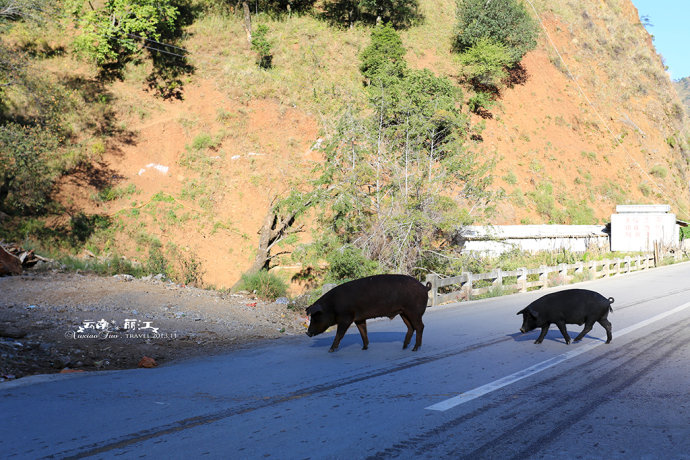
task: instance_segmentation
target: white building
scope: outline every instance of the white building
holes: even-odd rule
[[[616,213],[611,215],[611,250],[625,252],[650,252],[654,250],[654,244],[659,243],[665,248],[675,248],[679,246],[680,236],[680,230],[675,214],[671,213],[670,205],[617,205]]]
[[[664,249],[675,249],[680,247],[680,225],[687,226],[687,222],[677,221],[669,205],[619,205],[611,217],[611,225],[515,225],[489,226],[469,226],[459,229],[454,239],[454,243],[461,247],[463,252],[475,252],[495,256],[516,249],[527,252],[567,250],[573,252],[584,252],[593,248],[623,252],[653,252],[655,243],[659,243]]]

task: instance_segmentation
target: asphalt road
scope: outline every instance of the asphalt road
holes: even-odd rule
[[[577,285],[615,298],[612,315],[613,342],[604,345],[605,331],[598,324],[582,342],[567,345],[554,325],[541,345],[534,345],[539,330],[520,335],[521,318],[515,313],[548,290],[426,310],[423,347],[417,352],[401,349],[405,328],[401,318],[369,322],[370,350],[362,351],[358,330],[352,325],[337,353],[327,353],[334,332],[315,337],[293,337],[236,353],[156,368],[54,377],[42,383],[40,377],[0,385],[1,458],[284,458],[408,458],[529,459],[533,458],[690,459],[690,263],[684,264]],[[567,329],[573,338],[582,327],[569,325]]]

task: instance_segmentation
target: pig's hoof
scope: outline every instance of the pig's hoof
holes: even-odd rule
[[[331,353],[336,351],[336,348],[330,348],[329,351]]]
[[[416,347],[413,347],[412,351],[418,351],[419,347],[418,346],[414,346]]]
[[[367,350],[368,348],[368,346],[364,346],[363,345],[362,350]]]
[[[543,343],[539,340],[538,340],[533,343],[535,344],[539,344]]]

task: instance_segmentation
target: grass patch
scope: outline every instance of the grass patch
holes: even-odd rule
[[[134,184],[130,184],[123,187],[112,187],[108,186],[104,188],[92,197],[93,201],[103,202],[107,202],[112,201],[126,197],[129,197],[133,195],[138,192]]]
[[[252,274],[246,274],[242,275],[241,281],[238,287],[239,290],[244,290],[255,293],[259,298],[272,301],[287,294],[287,283],[278,276],[265,270]]]

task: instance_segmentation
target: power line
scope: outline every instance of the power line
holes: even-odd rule
[[[131,33],[127,33],[127,36],[143,40],[149,42],[164,46],[171,48],[174,48],[183,51],[184,53],[191,54],[189,51],[184,48],[161,42],[148,38],[136,35]]]
[[[174,53],[168,51],[145,45],[142,45],[142,48],[167,54],[183,58],[186,58],[187,56]]]

